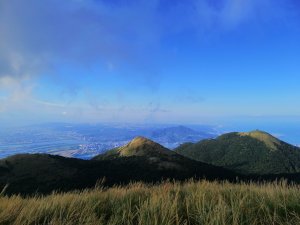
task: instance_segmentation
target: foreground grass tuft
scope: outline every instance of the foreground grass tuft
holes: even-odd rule
[[[183,184],[168,182],[158,185],[148,185],[141,183],[134,183],[124,187],[115,187],[108,189],[97,188],[80,192],[56,193],[46,196],[39,196],[24,198],[20,196],[0,196],[0,225],[18,225],[51,224],[55,225],[64,224],[74,225],[95,224],[154,225],[192,224],[235,225],[243,224],[247,225],[258,224],[274,225],[285,224],[293,225],[300,224],[300,191],[299,186],[288,185],[284,182],[260,184],[237,184],[202,181],[198,182],[191,181]]]

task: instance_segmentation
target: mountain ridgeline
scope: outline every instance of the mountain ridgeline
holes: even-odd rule
[[[280,178],[284,178],[294,182],[300,182],[300,149],[281,141],[267,133],[259,131],[244,133],[231,133],[222,135],[215,139],[210,139],[194,143],[187,143],[172,151],[149,139],[142,137],[137,137],[124,146],[110,150],[89,160],[85,160],[45,154],[21,154],[5,158],[0,161],[0,188],[5,188],[5,194],[21,194],[50,193],[54,191],[67,191],[94,187],[100,180],[104,186],[121,185],[134,181],[152,182],[159,182],[167,179],[183,181],[189,179],[226,180],[236,182],[237,178],[244,181],[255,180],[274,180]]]
[[[223,167],[244,174],[269,174],[300,173],[300,148],[288,144],[263,131],[256,130],[251,132],[235,132],[222,135],[215,139],[204,140],[194,144],[191,143],[182,145],[175,149],[176,152],[192,159]]]
[[[60,191],[66,191],[93,187],[101,179],[104,186],[109,186],[121,184],[126,184],[132,181],[155,182],[159,182],[166,179],[183,180],[191,178],[200,179],[205,178],[209,180],[235,180],[237,174],[226,169],[189,159],[154,142],[145,138],[139,137],[134,139],[125,146],[111,150],[90,160],[84,160],[45,154],[22,154],[13,156],[0,160],[0,189],[8,185],[5,192],[9,194],[19,193],[24,194],[45,193],[49,193],[55,190]]]
[[[169,173],[168,178],[176,178],[180,179],[189,177],[189,178],[193,177],[197,178],[201,177],[205,177],[209,179],[235,179],[236,174],[226,169],[190,159],[179,154],[166,148],[159,144],[149,139],[142,137],[137,137],[130,142],[124,146],[110,150],[103,154],[97,156],[93,158],[93,160],[100,161],[115,161],[117,160],[125,162],[136,165],[141,171],[145,170],[145,167],[154,168],[162,173]]]

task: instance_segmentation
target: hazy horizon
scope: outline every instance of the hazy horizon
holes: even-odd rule
[[[162,129],[183,126],[199,132],[212,132],[216,136],[227,133],[234,132],[248,132],[256,130],[259,130],[267,132],[276,137],[286,142],[300,147],[300,121],[296,120],[264,120],[255,118],[257,120],[232,119],[222,123],[189,123],[150,123],[116,122],[92,122],[88,123],[78,122],[58,122],[32,123],[14,125],[10,124],[1,127],[5,129],[2,132],[2,139],[8,136],[12,133],[16,132],[18,133],[20,129],[24,132],[29,131],[33,128],[41,127],[46,128],[53,128],[53,126],[60,128],[72,126],[85,126],[87,130],[93,131],[93,127],[129,128],[127,129],[136,128],[145,129],[149,128]],[[118,138],[118,135],[108,135],[112,138]],[[125,135],[127,131],[123,131],[122,134]],[[143,133],[139,134],[136,136],[143,135]],[[53,132],[55,134],[54,129]]]

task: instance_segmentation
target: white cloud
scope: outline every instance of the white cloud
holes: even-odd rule
[[[187,28],[205,31],[212,29],[222,29],[233,28],[248,20],[258,19],[264,17],[274,17],[284,10],[282,0],[277,1],[265,0],[222,0],[218,1],[202,0],[193,0],[187,3],[177,1],[169,5],[163,10],[158,9],[163,7],[164,1],[130,1],[126,3],[118,3],[88,0],[82,1],[34,0],[3,0],[0,6],[0,76],[31,76],[55,69],[60,64],[72,63],[77,66],[85,66],[100,62],[107,63],[108,69],[112,70],[118,62],[133,64],[137,67],[143,68],[152,61],[148,53],[160,48],[160,40],[167,36],[183,31]],[[148,70],[153,66],[149,65],[144,71]]]
[[[284,1],[280,0],[275,2],[270,0],[226,0],[220,1],[198,0],[196,2],[197,22],[200,27],[206,31],[209,30],[231,30],[236,28],[250,21],[258,24],[263,23],[267,21],[277,20],[281,19],[283,14],[286,16],[289,14],[287,6],[289,1]],[[217,1],[220,4],[216,4]]]
[[[205,0],[175,1],[161,9],[165,1],[134,1],[118,2],[86,0],[72,0],[68,1],[54,0],[0,0],[0,91],[6,95],[0,98],[0,111],[5,112],[13,110],[46,113],[52,113],[60,116],[65,113],[79,117],[86,112],[86,115],[103,116],[105,112],[107,118],[111,115],[119,114],[118,107],[114,107],[107,103],[91,99],[92,108],[79,105],[67,105],[55,102],[44,101],[37,96],[33,96],[33,91],[36,86],[36,77],[45,74],[59,75],[57,68],[67,65],[75,68],[85,68],[95,64],[104,66],[107,71],[114,71],[123,65],[142,71],[139,78],[134,80],[150,87],[158,86],[160,73],[155,65],[157,52],[161,47],[161,40],[189,29],[195,32],[206,33],[212,31],[230,31],[250,21],[277,19],[277,16],[287,15],[284,2],[291,2],[282,0],[275,1],[267,0],[223,0],[217,1]],[[162,111],[158,102],[148,107],[150,111]],[[68,81],[63,84],[66,90],[78,91]],[[201,98],[187,96],[185,100],[192,102],[201,102]],[[132,110],[126,114],[136,115]]]

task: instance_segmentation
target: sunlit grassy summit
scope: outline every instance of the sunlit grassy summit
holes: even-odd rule
[[[95,157],[95,159],[102,157],[105,158],[128,157],[135,156],[144,156],[151,157],[168,156],[178,154],[174,152],[173,152],[159,144],[151,140],[144,137],[138,136],[131,141],[127,144],[123,146],[107,151],[105,154]]]
[[[263,131],[257,130],[253,130],[255,131],[247,132],[239,132],[239,135],[242,136],[248,136],[256,139],[262,142],[271,150],[278,150],[278,146],[282,145],[281,144],[281,141],[275,137],[268,133]]]
[[[183,145],[177,148],[175,151],[181,154],[192,159],[207,163],[224,167],[241,173],[251,174],[268,174],[295,173],[300,172],[300,148],[297,147],[284,142],[269,134],[262,131],[257,130],[249,132],[236,132],[225,134],[213,139],[204,140],[194,144],[189,144]]]

